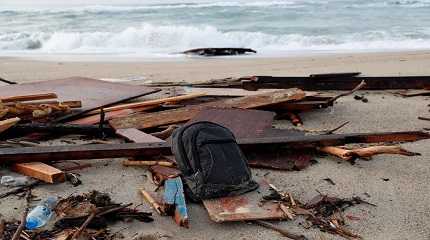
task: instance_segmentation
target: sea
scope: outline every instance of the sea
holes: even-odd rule
[[[54,1],[50,4],[38,4],[37,0],[26,3],[15,4],[11,1],[4,3],[0,0],[0,56],[65,55],[87,55],[174,58],[184,56],[178,53],[188,49],[208,47],[242,47],[255,49],[258,53],[246,57],[261,56],[283,56],[322,53],[394,51],[430,49],[430,0],[290,0],[204,1],[160,1],[156,2],[134,1],[117,1],[111,4],[109,0],[93,2],[89,0],[74,4],[73,0],[67,2],[63,0]]]

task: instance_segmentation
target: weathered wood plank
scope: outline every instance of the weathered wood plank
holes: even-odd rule
[[[212,102],[189,106],[184,108],[164,111],[152,113],[138,114],[122,118],[119,118],[109,121],[112,127],[116,129],[127,128],[145,129],[182,122],[189,120],[198,114],[201,110],[209,108],[234,108],[249,109],[273,105],[279,103],[302,99],[306,96],[302,90],[294,88],[282,90],[272,93],[266,93],[258,95],[229,99]]]
[[[130,128],[126,129],[120,129],[116,130],[116,134],[127,139],[132,142],[141,143],[164,143],[165,141],[163,140],[146,133],[134,128]]]
[[[152,156],[161,154],[166,155],[171,154],[170,144],[166,142],[164,143],[136,143],[114,144],[73,145],[65,146],[30,147],[16,148],[4,148],[0,149],[0,163],[17,163],[22,162],[72,160],[112,158],[121,157],[129,157]],[[237,139],[238,144],[244,148],[249,147],[254,148],[270,146],[275,146],[275,145],[292,148],[302,148],[324,146],[337,146],[352,143],[369,143],[392,142],[417,141],[430,138],[430,134],[425,132],[416,131],[414,132],[401,132],[367,133],[336,134],[328,135],[303,135],[292,135],[272,137],[261,137],[255,138]]]
[[[54,93],[42,93],[38,94],[22,95],[21,95],[5,97],[0,98],[1,101],[5,103],[8,102],[15,102],[39,100],[54,99],[58,98],[56,97],[58,96]]]
[[[20,121],[20,118],[16,117],[15,118],[11,118],[4,120],[0,121],[0,133],[5,131],[10,128],[16,124]]]
[[[30,163],[21,163],[15,164],[12,166],[12,170],[18,173],[37,179],[41,180],[48,183],[53,183],[64,182],[65,180],[65,174],[63,171],[41,162],[32,162]]]

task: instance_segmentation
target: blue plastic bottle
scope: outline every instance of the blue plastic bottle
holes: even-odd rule
[[[30,212],[27,216],[26,221],[26,229],[31,230],[39,228],[43,226],[49,221],[53,214],[53,210],[55,207],[57,203],[58,199],[57,197],[48,197],[48,198],[42,201],[33,209]]]

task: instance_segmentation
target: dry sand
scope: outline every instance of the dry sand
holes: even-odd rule
[[[428,160],[430,155],[429,140],[412,143],[402,144],[405,148],[422,153],[422,156],[407,157],[399,156],[378,156],[370,161],[360,161],[354,166],[331,157],[318,158],[318,163],[300,172],[291,172],[260,170],[253,171],[257,178],[269,173],[267,178],[277,186],[291,192],[299,199],[308,200],[317,194],[316,190],[341,197],[361,196],[378,207],[360,205],[352,208],[345,213],[360,218],[356,221],[347,220],[351,229],[362,235],[364,239],[387,240],[430,240],[430,164]],[[143,75],[149,80],[204,80],[215,78],[255,74],[264,75],[302,75],[311,73],[345,71],[361,71],[369,75],[382,74],[387,75],[430,74],[430,52],[416,52],[414,53],[350,54],[331,56],[276,59],[211,59],[189,60],[181,62],[123,62],[119,63],[103,62],[46,62],[12,59],[2,59],[0,63],[1,77],[20,82],[78,75],[91,77],[120,78],[135,75]],[[401,98],[386,92],[363,92],[369,100],[368,104],[354,100],[352,96],[342,98],[331,108],[301,114],[307,129],[324,129],[333,127],[345,121],[351,122],[339,132],[347,133],[356,132],[417,130],[430,126],[429,122],[417,120],[418,115],[430,115],[427,106],[430,102],[428,97]],[[114,200],[138,204],[143,202],[137,191],[142,186],[148,189],[154,188],[146,171],[138,168],[126,168],[121,166],[119,159],[103,161],[94,161],[94,167],[79,171],[84,185],[75,188],[66,183],[62,184],[37,187],[33,192],[40,197],[50,195],[67,196],[72,193],[81,193],[95,189],[111,193]],[[178,228],[170,218],[155,216],[155,222],[142,224],[138,222],[114,225],[113,229],[119,229],[124,226],[129,227],[122,233],[128,237],[136,233],[144,234],[155,233],[170,235],[174,239],[285,239],[275,232],[257,226],[244,223],[215,224],[210,221],[203,207],[195,204],[190,204],[191,229]],[[25,202],[15,196],[0,200],[0,213],[6,217],[20,217]],[[342,239],[336,236],[320,232],[316,229],[306,230],[297,222],[283,222],[278,225],[295,232],[302,233],[311,239]],[[293,127],[288,121],[282,121],[278,124],[283,127]],[[336,183],[335,187],[322,179],[330,177]],[[0,175],[7,174],[8,170],[1,170]],[[0,192],[6,191],[5,187],[0,187]],[[139,208],[151,210],[144,205]]]

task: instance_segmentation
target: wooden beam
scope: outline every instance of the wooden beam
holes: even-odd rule
[[[8,102],[15,102],[28,101],[39,100],[52,99],[56,99],[57,97],[58,96],[54,93],[44,93],[42,94],[23,95],[22,95],[0,98],[1,101],[5,103]]]
[[[21,163],[15,164],[12,166],[12,170],[18,173],[37,179],[41,180],[48,183],[53,183],[64,182],[65,180],[65,174],[63,171],[41,162],[32,162],[30,163]]]
[[[71,121],[67,122],[68,124],[81,125],[91,125],[98,124],[100,121],[100,114],[97,114],[93,115],[87,116]],[[105,121],[106,121],[119,117],[123,117],[131,114],[135,112],[134,110],[130,109],[121,109],[123,110],[118,110],[105,113]]]
[[[140,102],[124,104],[113,106],[102,109],[106,112],[114,111],[118,110],[136,108],[146,107],[153,106],[158,106],[161,104],[175,102],[191,99],[207,95],[204,93],[194,93],[192,94],[185,95],[181,96],[178,96],[166,98],[151,100]],[[101,111],[99,110],[94,110],[89,113],[93,114],[98,113]]]
[[[250,96],[229,99],[194,105],[182,108],[152,113],[138,114],[122,118],[113,119],[109,122],[112,127],[116,129],[127,128],[131,128],[144,129],[188,121],[198,114],[201,110],[211,108],[234,108],[249,109],[262,107],[295,100],[300,100],[304,98],[305,94],[302,90],[294,88],[273,92]]]
[[[0,121],[0,133],[5,131],[10,128],[16,124],[20,121],[20,118],[16,117],[15,118],[11,118],[4,120]]]
[[[164,143],[165,141],[163,140],[146,133],[134,128],[129,128],[127,129],[120,129],[116,130],[116,134],[132,142],[141,143]]]
[[[126,157],[139,157],[159,155],[171,155],[171,150],[169,142],[158,142],[156,143],[141,143],[107,144],[77,145],[61,146],[34,147],[12,148],[0,148],[0,164],[5,163],[36,162],[69,160],[96,159]],[[358,133],[346,134],[290,136],[291,135],[276,137],[265,137],[237,139],[238,144],[246,151],[246,147],[254,149],[260,147],[277,146],[293,148],[311,148],[323,146],[338,146],[353,143],[370,143],[395,142],[416,141],[430,138],[430,134],[425,132],[415,131],[417,132],[394,132],[372,133]]]

